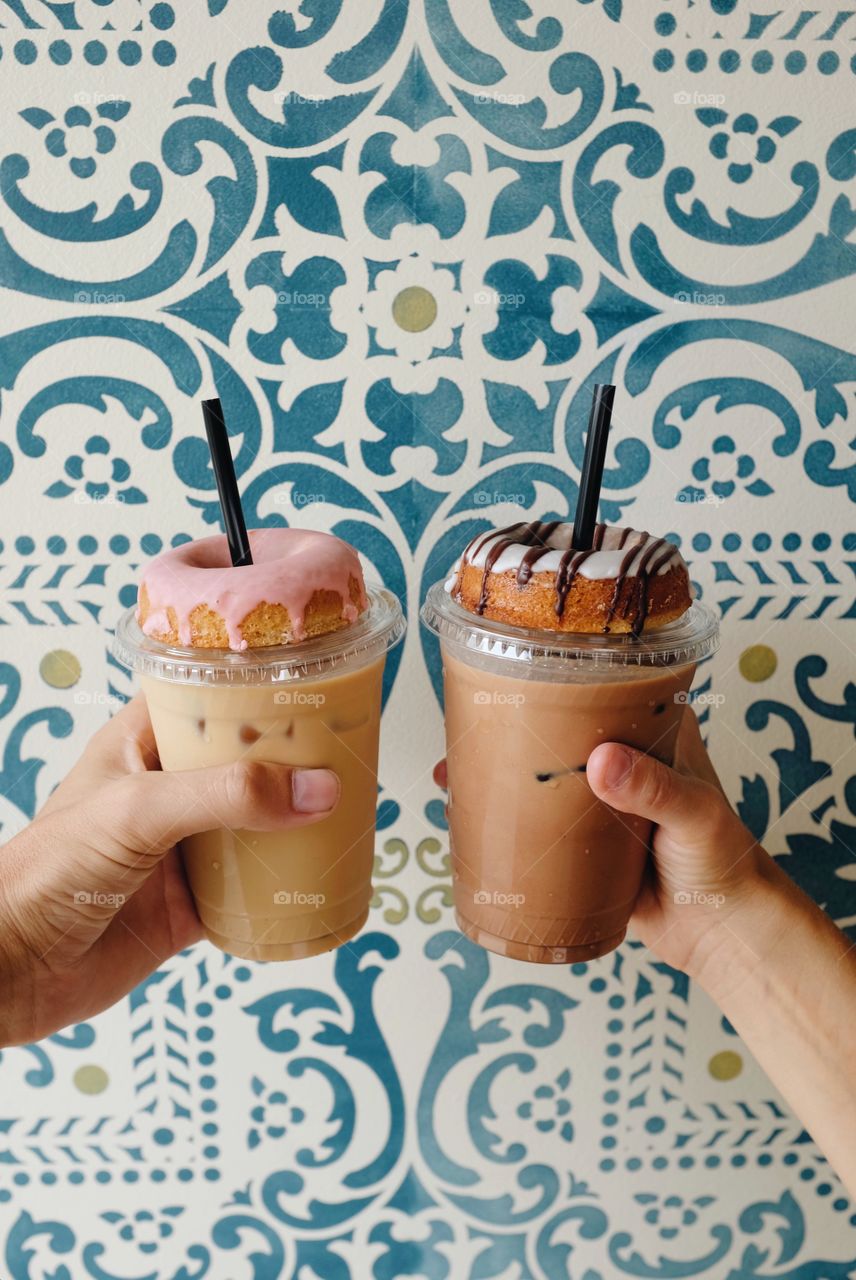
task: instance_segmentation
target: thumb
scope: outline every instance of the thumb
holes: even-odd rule
[[[80,901],[85,902],[87,894],[127,898],[140,887],[163,856],[176,842],[189,835],[220,828],[270,831],[308,824],[326,815],[337,803],[340,789],[338,777],[327,769],[295,769],[280,764],[246,759],[227,765],[176,772],[144,771],[131,773],[100,788],[95,796],[52,815],[45,821],[59,823],[61,856],[65,882],[80,881],[74,887]]]
[[[696,778],[685,776],[645,753],[618,743],[604,743],[598,745],[589,757],[585,776],[595,795],[614,809],[654,821],[675,843],[686,848],[706,847],[721,834],[729,818],[738,823],[717,787]]]

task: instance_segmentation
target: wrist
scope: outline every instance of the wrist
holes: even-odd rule
[[[18,895],[14,891],[16,880],[14,857],[18,851],[17,840],[4,847],[0,853],[4,861],[4,874],[0,881],[0,1047],[24,1044],[37,1038],[36,1017],[36,992],[34,954],[28,938],[24,920],[25,912]]]
[[[17,947],[9,945],[10,939],[7,933],[7,921],[3,917],[0,926],[0,1004],[0,1049],[29,1042],[35,1037],[32,1021],[34,1003],[31,976],[26,966],[21,963],[21,957]]]
[[[763,854],[750,880],[732,904],[715,934],[709,934],[694,959],[691,975],[731,1020],[752,1021],[768,999],[792,1000],[805,983],[811,984],[818,966],[822,969],[852,952],[848,939],[822,910],[790,878],[771,856]]]
[[[793,928],[795,918],[804,910],[819,910],[801,892],[770,856],[760,849],[760,856],[750,874],[728,894],[717,923],[700,938],[688,967],[689,974],[721,1008],[761,981]]]

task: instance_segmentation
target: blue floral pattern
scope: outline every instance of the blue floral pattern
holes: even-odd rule
[[[592,382],[615,381],[619,407],[604,479],[601,516],[676,536],[699,592],[723,614],[724,652],[697,676],[698,708],[729,795],[795,879],[853,934],[856,915],[856,784],[851,767],[856,698],[846,655],[853,648],[854,355],[844,296],[856,268],[856,175],[849,17],[839,6],[761,11],[744,0],[647,7],[613,1],[301,0],[274,6],[152,0],[10,0],[4,7],[3,73],[15,101],[0,153],[0,282],[11,300],[0,323],[0,625],[0,840],[28,821],[91,733],[133,689],[104,644],[148,557],[220,526],[215,482],[199,427],[198,398],[217,391],[225,407],[248,522],[313,525],[347,537],[415,619],[421,599],[471,535],[529,514],[566,519],[575,509]],[[201,946],[168,962],[118,1008],[42,1043],[0,1053],[0,1271],[11,1280],[297,1278],[611,1280],[623,1276],[842,1277],[856,1268],[856,1210],[808,1137],[690,984],[631,941],[599,963],[540,972],[486,955],[453,930],[443,795],[429,775],[442,746],[438,647],[411,625],[405,690],[399,650],[385,674],[388,751],[381,778],[375,896],[368,930],[334,955],[286,968],[246,965]]]
[[[751,178],[755,165],[767,165],[776,156],[777,150],[776,138],[784,138],[800,125],[799,118],[792,116],[780,116],[770,121],[764,129],[759,131],[758,117],[749,112],[743,112],[735,117],[729,128],[724,127],[728,120],[728,113],[718,109],[697,110],[697,117],[705,125],[711,128],[718,127],[709,140],[709,151],[715,158],[728,161],[727,172],[729,179],[736,184],[743,184]]]
[[[52,497],[65,497],[77,490],[79,496],[86,497],[94,501],[106,501],[112,497],[119,502],[137,503],[146,501],[146,495],[139,489],[126,483],[130,476],[130,466],[122,456],[111,456],[111,446],[109,440],[101,435],[93,435],[86,440],[83,454],[70,454],[64,464],[65,479],[54,482],[46,491],[46,495]]]

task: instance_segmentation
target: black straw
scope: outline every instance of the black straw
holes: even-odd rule
[[[231,559],[234,566],[247,566],[253,563],[226,427],[219,398],[201,401],[205,427]]]
[[[575,550],[589,550],[592,546],[597,514],[615,391],[615,386],[611,384],[595,384],[593,391],[573,534],[573,546]]]

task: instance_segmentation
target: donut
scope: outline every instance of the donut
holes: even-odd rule
[[[691,606],[692,589],[686,564],[673,542],[631,529],[596,525],[592,549],[574,550],[572,524],[556,521],[521,522],[476,536],[467,546],[446,585],[453,598],[466,609],[485,618],[515,626],[567,632],[642,634],[676,620]]]
[[[156,557],[145,570],[138,593],[137,622],[146,635],[166,644],[205,649],[217,648],[239,650],[294,643],[351,625],[367,605],[363,575],[356,551],[341,539],[326,533],[289,528],[270,528],[249,531],[252,565],[233,567],[225,535],[217,535],[182,544]]]

